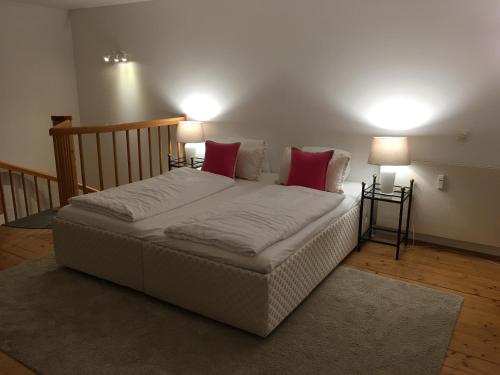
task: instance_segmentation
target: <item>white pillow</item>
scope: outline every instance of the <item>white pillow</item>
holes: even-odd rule
[[[323,152],[333,150],[334,154],[329,164],[327,172],[326,191],[332,192],[343,193],[343,184],[350,172],[350,165],[351,155],[348,151],[327,147],[304,146],[301,151],[312,152]]]
[[[228,139],[229,143],[237,142],[241,143],[238,153],[236,164],[236,168],[235,177],[250,180],[258,180],[262,172],[266,147],[264,140],[259,140],[233,137]]]
[[[277,183],[283,185],[287,184],[290,169],[291,161],[291,146],[286,146],[283,152],[281,163],[280,165],[279,176]]]
[[[267,173],[271,172],[271,167],[269,157],[269,151],[267,147],[265,149],[263,162],[262,167],[262,171],[263,173]]]

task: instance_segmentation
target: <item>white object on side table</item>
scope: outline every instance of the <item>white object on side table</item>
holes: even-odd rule
[[[202,149],[202,153],[204,154],[204,143],[205,139],[202,122],[196,121],[180,121],[177,127],[177,142],[183,144],[186,160],[190,160],[191,157],[199,157],[203,156],[199,150]]]

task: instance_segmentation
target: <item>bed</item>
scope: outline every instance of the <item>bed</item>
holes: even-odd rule
[[[307,225],[292,236],[271,246],[254,257],[250,257],[214,248],[209,251],[205,248],[193,246],[189,251],[172,249],[164,233],[165,226],[179,222],[187,217],[214,207],[229,199],[235,198],[275,183],[278,175],[266,173],[257,181],[237,180],[233,186],[209,196],[142,220],[129,222],[104,215],[73,205],[63,206],[54,222],[54,235],[56,258],[60,264],[134,289],[213,319],[264,337],[271,333],[345,257],[357,244],[361,183],[344,182],[345,197],[338,206]]]

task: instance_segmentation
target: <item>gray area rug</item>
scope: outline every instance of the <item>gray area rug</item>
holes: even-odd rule
[[[462,303],[461,297],[424,288],[340,266],[270,336],[264,339],[210,320],[122,287],[56,265],[52,255],[0,273],[0,349],[40,374],[197,374],[237,375],[258,374],[408,374],[438,374]]]
[[[49,209],[36,214],[35,214],[12,221],[4,225],[11,227],[27,229],[52,229],[52,222],[57,213],[57,209]]]

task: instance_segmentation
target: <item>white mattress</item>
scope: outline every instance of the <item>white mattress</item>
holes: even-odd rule
[[[258,181],[237,180],[234,186],[215,194],[187,205],[149,218],[134,222],[128,222],[106,216],[70,205],[66,206],[59,210],[58,217],[77,223],[153,242],[159,245],[169,247],[163,231],[167,225],[177,223],[184,219],[197,213],[218,205],[228,199],[252,192],[260,187],[275,183],[278,175],[265,172]],[[361,182],[346,182],[344,186],[345,198],[338,207],[308,225],[298,232],[287,239],[277,243],[255,256],[251,257],[215,248],[209,250],[193,246],[190,253],[224,263],[261,273],[267,273],[275,268],[317,234],[348,211],[359,202],[361,190]]]

